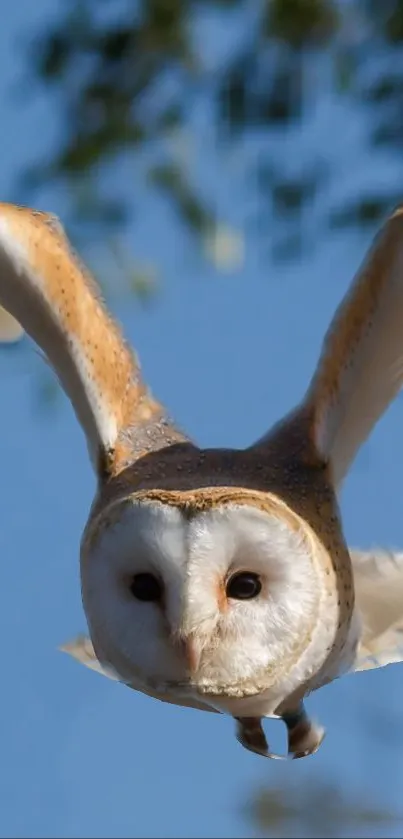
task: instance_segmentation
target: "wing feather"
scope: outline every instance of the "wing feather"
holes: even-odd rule
[[[357,275],[350,290],[337,310],[324,341],[321,357],[304,403],[304,410],[309,407],[311,411],[311,429],[316,447],[322,457],[331,464],[335,486],[343,480],[360,446],[403,385],[403,208],[399,208],[388,220],[376,238],[366,260]]]
[[[93,646],[89,637],[82,634],[61,646],[60,650],[69,654],[76,660],[94,671],[111,679],[118,681],[122,681],[112,668],[102,665],[99,661],[95,653]],[[218,713],[215,709],[193,699],[188,701],[182,697],[176,699],[167,694],[162,694],[152,691],[149,687],[145,688],[143,686],[122,682],[128,686],[162,702],[179,706]]]
[[[94,281],[76,256],[57,219],[52,215],[8,204],[0,204],[0,303],[33,339],[49,360],[70,400],[86,435],[91,458],[95,467],[101,475],[115,472],[142,454],[144,449],[150,451],[185,439],[169,420],[162,405],[152,398],[142,379],[138,360],[127,345],[117,324],[108,313]],[[138,428],[145,446],[133,444]]]
[[[353,565],[356,595],[356,604],[361,621],[361,638],[357,653],[357,657],[353,670],[372,669],[403,661],[403,553],[377,549],[372,551],[350,551]]]

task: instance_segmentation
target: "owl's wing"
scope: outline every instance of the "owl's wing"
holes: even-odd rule
[[[399,208],[387,221],[375,240],[369,254],[336,312],[325,337],[317,368],[304,399],[290,417],[276,429],[276,433],[285,431],[304,438],[300,442],[313,448],[322,461],[329,464],[335,487],[342,482],[359,448],[366,439],[374,426],[403,385],[403,208]],[[270,433],[256,444],[261,448],[271,443],[273,437]]]
[[[361,637],[353,670],[362,670],[382,667],[388,664],[403,661],[403,553],[376,549],[370,552],[350,550],[353,565],[356,596],[356,604],[361,620]]]
[[[39,346],[51,364],[69,398],[86,435],[88,447],[94,467],[101,477],[116,473],[128,463],[147,453],[186,439],[170,422],[162,405],[154,400],[142,379],[138,361],[125,342],[119,327],[107,312],[95,283],[75,254],[57,219],[52,215],[8,204],[0,204],[0,305],[8,311]]]
[[[117,681],[121,681],[119,677],[112,668],[102,665],[99,661],[96,655],[90,637],[80,634],[72,640],[67,642],[59,647],[59,650],[68,654],[87,667],[97,672],[106,677]]]
[[[169,704],[217,713],[217,711],[209,706],[195,700],[187,700],[182,697],[176,699],[166,694],[162,694],[154,692],[148,687],[146,689],[142,686],[123,682],[112,668],[102,665],[99,661],[95,653],[93,646],[89,637],[84,635],[80,635],[59,647],[60,650],[67,653],[79,662],[98,673],[116,681],[120,681],[133,689],[143,693],[151,697]]]
[[[401,388],[403,383],[403,209],[399,208],[387,221],[375,240],[348,293],[337,310],[324,341],[321,357],[306,399],[312,411],[312,431],[315,444],[322,456],[331,463],[335,486],[343,480],[360,446],[367,438],[373,427]]]

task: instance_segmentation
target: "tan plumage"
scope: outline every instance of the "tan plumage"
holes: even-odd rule
[[[345,475],[360,446],[367,437],[375,423],[401,388],[403,375],[402,328],[403,287],[402,210],[398,209],[378,235],[350,291],[336,313],[325,339],[321,359],[306,400],[311,407],[319,451],[330,454],[332,465],[332,477],[337,487]],[[334,416],[329,423],[330,412]]]
[[[257,443],[244,450],[201,450],[179,431],[143,383],[138,362],[102,302],[94,284],[72,250],[58,222],[50,215],[9,205],[0,205],[0,302],[36,341],[54,368],[84,430],[99,483],[83,538],[81,550],[82,596],[91,638],[68,645],[66,649],[86,664],[162,701],[203,709],[231,713],[237,721],[239,738],[247,748],[270,756],[259,719],[263,716],[280,716],[288,727],[290,752],[299,757],[317,750],[324,732],[309,722],[301,705],[305,695],[346,672],[402,659],[401,638],[403,565],[399,554],[348,554],[335,493],[357,451],[403,384],[403,217],[400,209],[389,219],[330,326],[315,375],[301,404]],[[147,589],[137,588],[145,576]]]
[[[56,370],[61,383],[71,400],[77,416],[86,433],[91,455],[97,469],[112,472],[117,471],[127,449],[131,447],[131,427],[136,427],[135,445],[141,454],[139,443],[142,427],[155,428],[154,444],[164,444],[177,436],[166,423],[164,410],[153,399],[142,382],[138,361],[125,343],[118,328],[107,312],[94,282],[71,248],[57,219],[51,215],[11,205],[0,205],[0,269],[7,282],[2,282],[1,293],[4,307],[17,319],[43,350]],[[144,438],[144,450],[148,446]]]

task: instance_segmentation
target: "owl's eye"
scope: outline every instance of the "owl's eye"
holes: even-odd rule
[[[130,586],[130,591],[137,600],[145,602],[154,602],[160,600],[162,596],[162,587],[161,583],[157,577],[150,573],[139,573],[132,578]]]
[[[261,580],[257,574],[250,572],[239,572],[231,577],[227,583],[226,590],[227,597],[238,600],[246,600],[255,598],[260,594],[262,587]]]

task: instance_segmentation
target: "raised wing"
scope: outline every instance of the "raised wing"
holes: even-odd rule
[[[374,242],[373,246],[336,313],[326,334],[317,368],[303,401],[287,418],[255,444],[264,453],[265,447],[272,446],[273,436],[285,434],[289,445],[294,437],[302,448],[310,446],[322,462],[328,463],[335,487],[342,482],[359,448],[403,385],[403,208],[399,208],[388,220]]]
[[[108,313],[93,280],[74,253],[57,219],[51,215],[8,204],[0,204],[0,303],[35,341],[49,360],[70,400],[86,435],[92,462],[100,477],[116,473],[143,454],[186,439],[170,422],[162,405],[153,399],[142,379],[138,360],[126,344],[118,326]]]
[[[334,481],[337,486],[344,478],[358,450],[403,384],[403,209],[399,208],[388,220],[376,238],[365,262],[359,271],[350,290],[340,305],[326,334],[320,359],[305,402],[310,407],[312,435],[315,445],[323,459],[330,462]]]

